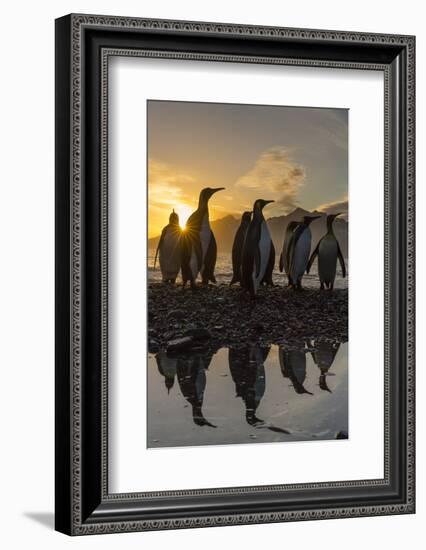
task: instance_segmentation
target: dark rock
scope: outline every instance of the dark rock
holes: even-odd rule
[[[186,337],[193,338],[194,342],[190,349],[199,343],[212,349],[225,345],[246,345],[249,340],[259,341],[260,335],[265,343],[287,343],[302,342],[310,339],[316,342],[319,337],[346,342],[348,338],[347,307],[348,294],[347,290],[337,290],[327,295],[319,290],[308,290],[298,293],[286,288],[278,286],[260,289],[257,301],[252,301],[238,287],[230,288],[226,286],[211,287],[201,292],[182,291],[181,287],[175,287],[152,283],[149,288],[148,301],[148,337],[157,341],[160,349],[166,349],[168,342]]]
[[[167,317],[169,319],[181,320],[185,318],[185,314],[186,315],[184,311],[180,309],[173,309],[168,312]]]
[[[184,336],[188,336],[191,337],[196,340],[207,340],[211,338],[211,334],[209,330],[205,328],[192,328],[186,331],[185,330]]]
[[[348,439],[348,433],[346,431],[342,430],[336,434],[335,440],[336,439]]]
[[[167,352],[170,353],[178,351],[183,351],[191,348],[193,344],[194,340],[191,336],[187,336],[185,337],[184,337],[169,341],[167,344]]]
[[[159,345],[158,341],[152,338],[149,338],[148,343],[148,352],[151,353],[155,353],[159,351]]]

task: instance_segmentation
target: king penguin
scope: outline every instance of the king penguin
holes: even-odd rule
[[[156,262],[157,256],[159,253],[159,260],[162,277],[163,282],[174,284],[181,267],[181,239],[182,231],[179,225],[179,216],[173,210],[169,218],[169,224],[163,228],[160,239],[158,244],[154,262],[154,269]]]
[[[305,394],[314,395],[303,386],[306,378],[306,351],[304,347],[300,349],[289,349],[284,346],[279,346],[279,361],[282,374],[284,378],[289,378],[292,384],[294,389],[297,394]]]
[[[289,259],[288,255],[294,236],[294,232],[296,228],[300,223],[296,221],[291,221],[286,228],[283,245],[283,248],[280,256],[279,267],[280,272],[284,270],[288,278],[288,286],[292,286],[292,282],[290,277],[289,268]]]
[[[241,398],[245,405],[246,413],[246,420],[249,425],[256,426],[265,423],[255,415],[266,389],[264,364],[268,356],[271,346],[261,347],[255,344],[239,348],[230,347],[228,356],[230,373],[235,384],[236,396]]]
[[[311,352],[314,362],[320,370],[319,383],[320,389],[332,393],[327,384],[327,377],[332,374],[328,372],[334,361],[340,346],[340,342],[327,340],[325,341],[316,341],[312,344],[315,351]]]
[[[202,282],[205,286],[210,281],[216,283],[214,272],[217,255],[217,247],[215,238],[210,226],[209,217],[208,203],[213,194],[224,189],[222,188],[204,188],[200,193],[198,207],[196,211],[191,214],[187,221],[185,230],[183,234],[182,259],[182,270],[183,288],[189,280],[193,289],[198,275],[201,272]]]
[[[195,424],[199,426],[207,426],[215,428],[216,426],[209,422],[203,415],[202,409],[206,384],[206,371],[210,364],[213,353],[206,354],[200,353],[193,353],[189,355],[184,354],[178,357],[176,372],[179,386],[184,397],[192,407],[192,419]]]
[[[251,211],[243,212],[240,225],[235,235],[232,250],[232,256],[233,276],[230,285],[234,284],[241,281],[241,269],[242,255],[243,247],[248,228],[251,220]]]
[[[276,426],[257,417],[256,413],[266,389],[265,369],[264,364],[268,356],[271,346],[261,346],[258,344],[250,344],[242,348],[229,348],[229,366],[232,378],[235,384],[236,397],[240,397],[243,401],[245,406],[245,414],[246,422],[251,426],[262,429],[267,429],[276,433],[285,434],[289,434],[288,430]]]
[[[336,214],[327,215],[327,233],[321,238],[311,256],[307,268],[308,274],[317,255],[318,257],[318,270],[320,281],[320,288],[324,290],[324,284],[329,290],[333,290],[336,273],[337,260],[339,260],[342,272],[342,278],[346,277],[346,271],[345,262],[338,242],[333,229],[333,223],[335,219],[340,213]]]
[[[300,290],[302,287],[302,279],[308,264],[310,254],[312,235],[309,225],[320,216],[305,216],[302,223],[300,223],[294,231],[294,236],[293,236],[288,254],[289,270],[289,276],[293,288]]]
[[[263,215],[263,208],[274,200],[267,200],[259,199],[255,201],[253,208],[253,218],[249,225],[242,253],[241,284],[245,289],[249,291],[251,296],[255,297],[260,284],[263,282],[272,282],[272,275],[275,259],[275,252],[270,233],[267,224]]]

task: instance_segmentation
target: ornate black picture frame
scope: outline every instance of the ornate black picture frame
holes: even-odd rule
[[[56,20],[56,435],[56,529],[67,534],[76,535],[179,528],[414,513],[415,508],[414,405],[414,218],[415,142],[415,37],[407,36],[160,20],[73,14]],[[107,130],[108,112],[107,81],[108,57],[117,55],[145,57],[291,65],[382,71],[384,75],[385,163],[384,201],[385,211],[385,294],[384,479],[305,484],[239,487],[146,493],[112,494],[108,492],[107,448],[108,359],[107,348],[107,259]]]

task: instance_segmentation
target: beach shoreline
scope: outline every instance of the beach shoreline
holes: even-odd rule
[[[348,341],[348,289],[336,289],[332,291],[313,289],[297,291],[280,286],[266,287],[260,289],[254,301],[239,287],[222,284],[194,289],[183,289],[181,285],[169,285],[161,283],[148,283],[148,350],[151,354],[162,350],[170,353],[204,349],[216,350],[222,347],[235,347],[253,344],[262,345],[275,344],[298,348],[301,344],[314,340],[331,340],[342,343]]]

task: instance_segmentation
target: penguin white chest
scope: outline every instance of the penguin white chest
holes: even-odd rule
[[[295,282],[303,275],[306,269],[309,258],[311,246],[311,232],[309,228],[306,228],[300,236],[297,241],[295,247],[292,264],[292,277]]]
[[[271,238],[269,230],[267,225],[265,221],[262,221],[260,235],[259,245],[260,267],[259,272],[256,278],[256,267],[254,268],[253,277],[253,281],[257,289],[265,274],[268,264],[270,256],[271,248]]]
[[[209,218],[207,213],[203,218],[200,229],[200,239],[202,251],[202,255],[203,263],[210,243],[211,237],[211,230],[209,222]]]
[[[201,247],[201,265],[198,264],[198,260],[197,255],[195,248],[192,249],[190,261],[190,267],[192,274],[193,278],[196,279],[198,275],[199,271],[203,271],[205,257],[210,243],[211,235],[211,230],[207,213],[203,218],[202,222],[200,227],[199,236]]]
[[[159,262],[160,260],[160,267],[164,278],[176,278],[177,275],[180,269],[180,263],[181,259],[180,254],[180,242],[179,233],[176,231],[168,230],[164,237],[160,249]]]

